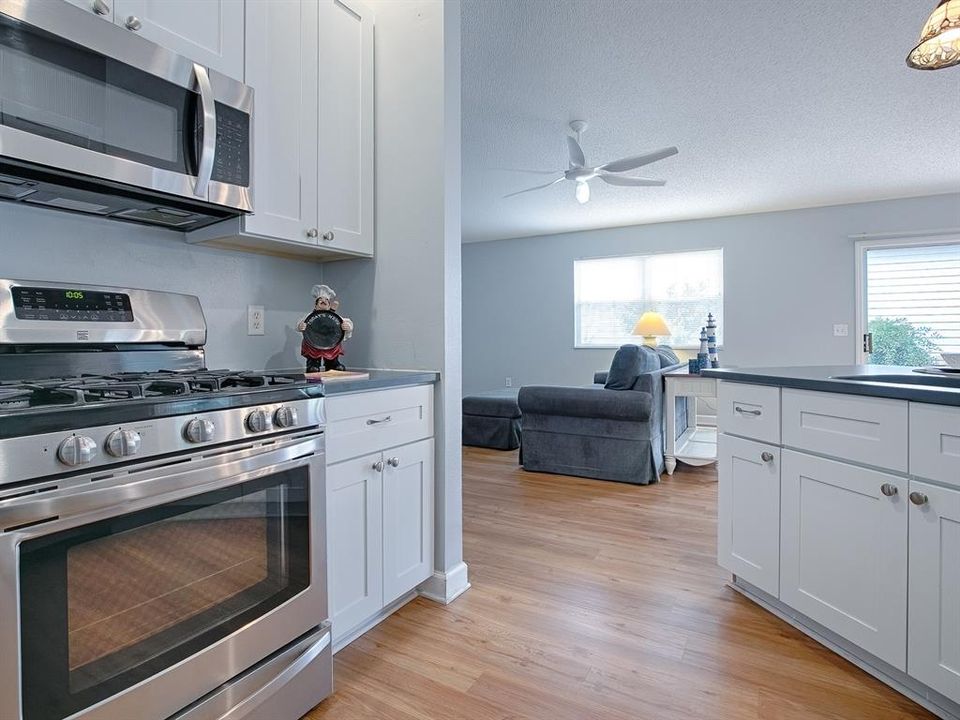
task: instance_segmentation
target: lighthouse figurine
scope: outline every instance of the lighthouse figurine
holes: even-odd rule
[[[699,369],[701,370],[709,368],[708,339],[706,327],[701,327],[699,351],[697,356]]]
[[[709,362],[709,367],[715,368],[719,367],[717,351],[716,330],[717,327],[715,319],[712,313],[708,313],[706,329],[708,358]]]

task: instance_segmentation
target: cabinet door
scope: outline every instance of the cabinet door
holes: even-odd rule
[[[246,232],[313,245],[317,245],[317,141],[318,5],[316,0],[247,0],[245,82],[255,90],[254,137],[254,214],[243,219]]]
[[[389,603],[411,590],[430,576],[433,570],[434,460],[434,441],[429,439],[384,452],[386,460],[383,495],[384,603]]]
[[[378,453],[327,466],[328,558],[329,564],[328,575],[334,639],[339,638],[363,621],[377,613],[383,607],[382,562],[382,474],[381,469],[382,455]]]
[[[960,492],[911,480],[909,490],[920,494],[913,497],[922,504],[910,504],[909,555],[909,628],[908,673],[956,702],[960,702]]]
[[[113,21],[113,8],[114,0],[64,0],[68,3],[95,14],[109,21]]]
[[[780,599],[788,605],[900,670],[906,670],[907,554],[907,482],[904,478],[784,449],[782,467],[781,568]]]
[[[319,194],[318,202],[320,245],[369,256],[374,252],[374,32],[373,15],[365,6],[354,0],[320,0],[320,17],[318,171]]]
[[[778,447],[721,434],[718,440],[718,563],[732,573],[776,597],[779,590],[780,460],[780,451]]]
[[[243,0],[121,0],[114,0],[114,21],[150,40],[207,67],[239,80],[243,78],[244,60],[244,13]]]

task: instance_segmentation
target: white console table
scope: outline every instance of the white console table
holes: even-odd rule
[[[717,385],[715,379],[689,373],[686,367],[664,373],[665,387],[665,464],[667,473],[672,476],[678,460],[688,464],[698,466],[715,462],[717,458],[717,427],[703,427],[696,424],[697,418],[695,402],[688,402],[687,411],[687,429],[677,438],[676,433],[676,398],[680,397],[713,399],[717,397]]]

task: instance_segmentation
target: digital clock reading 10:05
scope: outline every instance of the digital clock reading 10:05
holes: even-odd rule
[[[81,300],[85,297],[82,291],[69,290],[65,292],[65,297],[68,299]]]

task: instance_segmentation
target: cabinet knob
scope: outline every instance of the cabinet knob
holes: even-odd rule
[[[398,457],[392,457],[387,460],[388,465],[395,468],[399,467],[400,461]]]
[[[317,229],[315,228],[309,228],[311,229],[307,230],[306,235],[309,238],[317,238],[319,233]]]
[[[909,498],[912,503],[918,506],[922,506],[928,502],[928,497],[926,494],[916,491],[909,493]]]
[[[885,496],[890,497],[898,495],[898,487],[890,483],[883,483],[880,489],[881,493]]]
[[[381,460],[379,460],[373,464],[372,468],[378,472],[382,472],[384,468],[384,462]]]
[[[768,463],[773,461],[774,455],[769,452],[765,451],[761,453],[761,457],[762,461]]]
[[[125,27],[132,31],[139,31],[142,26],[140,19],[135,16],[130,15],[132,16],[128,16],[125,22]]]
[[[100,15],[106,15],[109,13],[110,9],[106,2],[103,0],[94,0],[91,4],[92,9],[95,14]]]
[[[321,239],[326,242],[330,242],[334,240],[335,236],[334,231],[325,231],[322,236]]]

